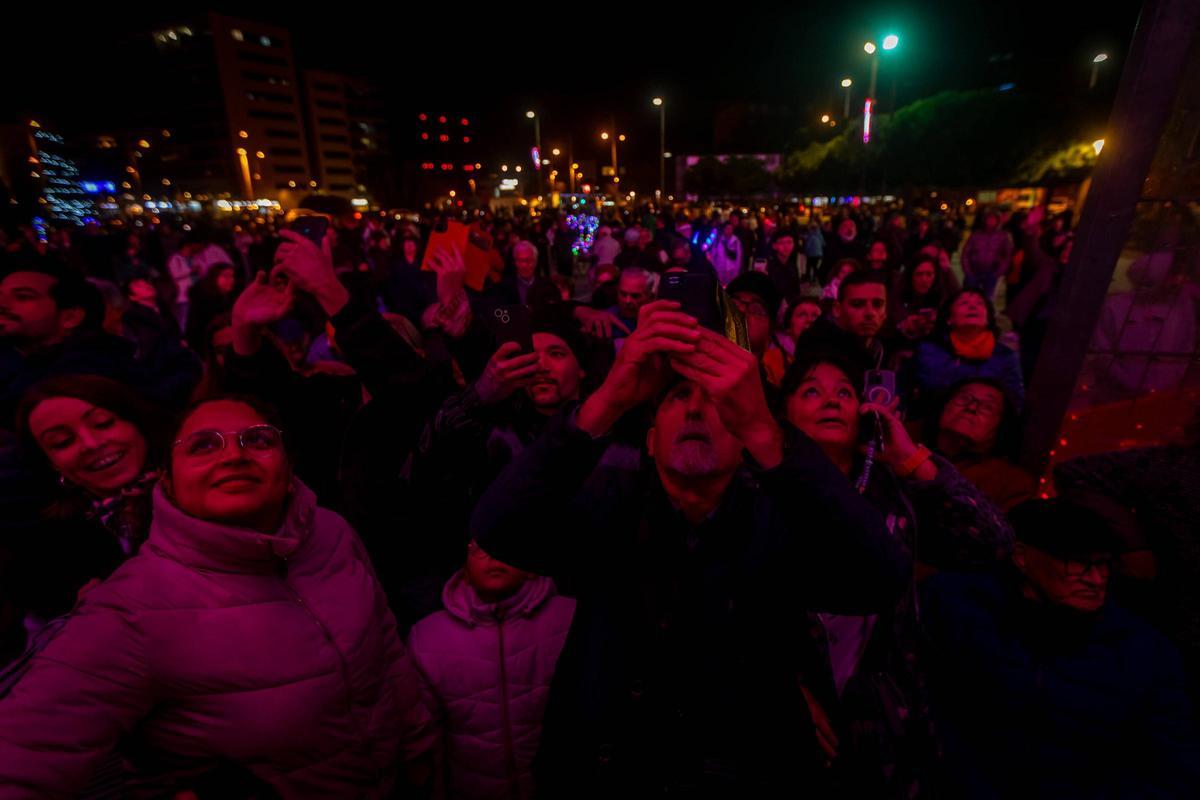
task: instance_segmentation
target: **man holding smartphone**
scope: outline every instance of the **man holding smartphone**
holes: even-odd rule
[[[578,610],[557,667],[535,772],[544,795],[559,797],[638,797],[653,793],[719,797],[791,795],[806,786],[806,750],[812,736],[795,676],[790,637],[779,635],[795,625],[795,610],[805,608],[869,614],[887,607],[899,596],[912,565],[887,533],[883,520],[807,437],[781,429],[766,404],[756,357],[687,314],[672,300],[648,303],[603,385],[575,411],[563,414],[493,482],[476,509],[470,529],[485,551],[518,568],[566,578],[578,587]],[[610,433],[619,420],[645,404],[653,414],[641,470],[613,464],[609,456]]]

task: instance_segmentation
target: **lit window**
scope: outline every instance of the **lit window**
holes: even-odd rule
[[[268,36],[264,35],[260,37],[260,43],[265,47],[272,47],[272,42]]]
[[[231,29],[231,35],[233,39],[240,42],[244,41],[244,36],[243,32],[239,29]]]

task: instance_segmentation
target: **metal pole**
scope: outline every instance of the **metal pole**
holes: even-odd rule
[[[575,194],[575,178],[576,170],[574,166],[573,151],[573,137],[568,136],[568,158],[567,160],[569,176],[569,193]]]
[[[660,204],[665,195],[665,100],[660,106],[660,169],[659,196]]]
[[[852,86],[845,87],[845,97],[843,118],[844,122],[849,120],[851,105],[851,92]]]
[[[618,175],[619,177],[618,166],[617,144],[618,136],[615,124],[615,118],[610,117],[610,126],[611,160],[613,176],[614,195],[619,187]]]
[[[1031,399],[1022,445],[1022,465],[1036,473],[1041,472],[1058,436],[1109,288],[1115,266],[1124,246],[1146,178],[1180,88],[1189,49],[1200,27],[1200,5],[1193,0],[1147,0],[1140,15],[1108,125],[1104,154],[1097,163],[1076,233],[1076,244],[1054,301],[1056,312],[1051,318],[1026,396]]]
[[[872,59],[871,74],[868,97],[874,100],[876,97],[876,89],[879,59],[878,55],[876,54],[871,56]]]
[[[534,116],[535,134],[535,147],[538,153],[538,162],[535,166],[538,178],[537,179],[538,193],[542,194],[543,183],[542,178],[541,152],[540,131],[540,113]]]
[[[1094,61],[1092,67],[1089,85],[1089,91],[1095,88],[1098,78],[1099,63]]]

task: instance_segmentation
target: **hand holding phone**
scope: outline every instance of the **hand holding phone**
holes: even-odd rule
[[[325,238],[330,227],[331,220],[328,216],[321,214],[307,214],[296,217],[289,225],[289,229],[309,239],[319,248],[323,247]]]
[[[693,317],[704,327],[721,334],[725,333],[723,321],[717,301],[715,279],[710,275],[695,273],[667,273],[662,276],[658,294],[659,300],[672,300],[680,305],[680,311]]]
[[[539,356],[535,353],[522,354],[516,342],[509,341],[501,344],[488,363],[483,373],[475,383],[475,390],[482,402],[486,405],[494,404],[502,401],[517,391],[529,385],[537,376],[539,368]]]

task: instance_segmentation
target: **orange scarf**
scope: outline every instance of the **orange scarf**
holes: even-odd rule
[[[985,329],[976,333],[966,334],[951,331],[950,339],[954,352],[960,357],[968,360],[981,361],[986,361],[992,356],[995,346],[995,335],[990,331]]]

